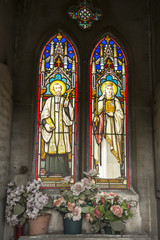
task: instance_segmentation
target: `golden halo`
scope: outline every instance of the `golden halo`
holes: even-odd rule
[[[53,81],[50,85],[49,89],[52,95],[55,95],[55,91],[53,90],[53,86],[58,83],[59,84],[62,86],[62,96],[66,91],[66,86],[64,82],[59,80],[54,80],[56,81]]]
[[[102,94],[104,90],[106,85],[112,85],[113,87],[113,91],[115,96],[117,93],[117,85],[114,83],[110,81],[108,81],[104,82],[101,86],[101,88]]]

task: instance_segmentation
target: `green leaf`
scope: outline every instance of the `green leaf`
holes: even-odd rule
[[[23,217],[23,218],[20,219],[20,225],[23,226],[26,220],[27,219]]]
[[[14,214],[19,216],[20,215],[25,211],[25,207],[19,204],[18,204],[14,206],[13,210]]]
[[[24,193],[23,195],[25,199],[26,198],[28,197],[28,193]]]
[[[105,214],[104,206],[101,205],[97,208],[100,210],[101,214]]]
[[[105,215],[105,219],[109,221],[113,221],[117,218],[114,217],[116,217],[110,210],[106,212]]]
[[[73,197],[73,193],[70,191],[68,191],[66,195],[70,197]]]
[[[84,191],[85,196],[86,195],[90,195],[91,193],[91,191],[87,189]]]
[[[100,225],[97,221],[94,225],[94,229],[95,233],[99,232],[100,228]]]
[[[82,201],[83,200],[86,198],[85,194],[80,194],[79,197]]]
[[[52,209],[53,207],[53,199],[51,198],[49,198],[48,203],[46,206],[47,208]]]
[[[89,213],[91,208],[90,206],[87,206],[82,208],[82,213]]]
[[[23,217],[27,219],[29,218],[27,214],[25,213],[27,212],[24,212]]]
[[[118,231],[121,232],[125,230],[126,228],[125,224],[121,221],[114,221],[110,223],[111,226],[114,231]]]

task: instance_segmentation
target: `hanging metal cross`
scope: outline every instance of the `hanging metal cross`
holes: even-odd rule
[[[93,7],[92,3],[87,1],[88,0],[83,0],[85,1],[80,1],[78,6],[73,6],[68,10],[68,14],[71,19],[77,20],[79,27],[83,29],[87,29],[91,28],[93,21],[98,21],[102,16],[103,15],[101,10],[97,8],[93,8]]]

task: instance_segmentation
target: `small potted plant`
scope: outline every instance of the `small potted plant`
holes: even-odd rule
[[[85,217],[86,221],[87,221],[93,224],[93,229],[95,233],[100,232],[104,234],[123,234],[125,230],[125,220],[126,220],[133,215],[132,214],[130,210],[130,204],[125,200],[121,199],[119,195],[115,193],[111,193],[101,192],[97,194],[96,195],[96,196],[92,198],[92,202],[91,206],[86,206],[82,211],[86,213]]]
[[[92,170],[90,173],[84,173],[87,175],[81,181],[77,182],[70,187],[70,188],[63,191],[62,190],[61,196],[60,196],[55,199],[54,198],[53,204],[54,208],[58,210],[59,212],[63,214],[64,220],[64,233],[71,234],[76,234],[81,233],[82,220],[83,212],[83,208],[85,208],[88,203],[89,202],[91,197],[94,197],[98,190],[97,186],[96,186],[91,178],[95,174],[97,174],[97,170],[96,172]],[[70,183],[71,179],[71,177],[65,177],[63,181],[63,183]]]
[[[26,191],[25,196],[27,201],[26,206],[26,214],[29,220],[29,233],[31,236],[34,235],[44,234],[47,233],[48,229],[48,225],[50,220],[51,214],[45,212],[48,210],[49,206],[49,198],[47,194],[45,194],[41,191],[40,190],[41,187],[43,187],[43,183],[35,180],[32,182],[28,182],[26,186]]]
[[[49,199],[48,195],[40,191],[40,188],[43,186],[41,182],[35,180],[27,183],[25,187],[24,185],[16,186],[16,184],[12,182],[11,181],[8,185],[7,194],[6,213],[6,217],[7,223],[11,226],[15,226],[19,228],[23,226],[28,219],[30,228],[30,234],[36,235],[36,233],[32,233],[31,230],[32,229],[31,224],[35,219],[38,220],[39,216],[42,216],[46,210],[48,210],[49,203]],[[48,220],[49,222],[50,217],[49,213],[48,215],[47,213]],[[19,234],[23,235],[23,231]],[[37,234],[41,234],[41,232],[39,233]],[[35,231],[35,226],[34,229]]]
[[[24,230],[23,226],[25,223],[27,219],[27,215],[25,214],[26,206],[26,199],[24,195],[25,193],[25,188],[23,185],[19,186],[16,186],[16,184],[12,182],[8,183],[7,192],[6,208],[5,212],[6,220],[10,227],[12,226],[15,227],[15,239],[17,239],[20,237],[18,236],[23,236],[24,232]]]

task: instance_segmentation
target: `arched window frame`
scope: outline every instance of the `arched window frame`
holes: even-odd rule
[[[102,35],[94,46],[92,52],[91,50],[90,65],[89,63],[90,69],[90,80],[89,89],[90,93],[89,104],[89,109],[88,134],[89,138],[88,139],[89,149],[87,154],[87,158],[89,159],[86,165],[87,169],[92,169],[95,167],[93,163],[92,156],[93,155],[92,148],[93,121],[92,116],[92,67],[92,63],[93,55],[95,50],[99,45],[106,37],[108,35],[114,42],[119,48],[121,50],[124,57],[126,84],[126,97],[125,95],[126,101],[126,170],[125,168],[126,174],[126,178],[124,182],[126,184],[117,185],[115,180],[114,184],[109,178],[101,181],[97,176],[96,182],[101,188],[108,189],[129,189],[130,187],[130,179],[131,171],[129,167],[130,163],[130,156],[129,151],[130,153],[129,146],[129,130],[130,132],[129,123],[129,114],[128,116],[129,111],[128,106],[129,106],[128,91],[128,84],[129,86],[128,79],[128,56],[123,44],[121,40],[116,38],[116,36],[109,32],[106,32],[103,36]]]
[[[65,38],[72,48],[74,53],[75,59],[75,69],[74,74],[75,72],[75,79],[74,77],[75,83],[75,92],[74,97],[75,101],[74,116],[74,134],[74,146],[71,147],[74,149],[74,167],[72,167],[72,174],[71,174],[73,179],[70,183],[75,182],[79,179],[79,162],[78,158],[79,150],[78,144],[79,146],[79,138],[77,137],[79,134],[79,112],[78,107],[79,109],[77,98],[79,98],[78,93],[79,72],[79,58],[77,49],[75,45],[69,36],[61,30],[58,30],[57,32],[50,37],[48,41],[44,44],[40,54],[38,72],[38,82],[37,89],[38,87],[37,96],[37,106],[36,127],[35,148],[35,153],[34,155],[36,159],[35,168],[35,172],[34,174],[36,179],[44,182],[44,188],[59,189],[57,188],[63,187],[60,181],[64,178],[63,177],[57,180],[56,185],[52,179],[51,179],[48,184],[41,178],[39,176],[39,172],[40,164],[39,166],[40,156],[40,144],[39,144],[41,140],[41,130],[40,116],[42,109],[42,93],[43,95],[42,83],[43,79],[41,69],[42,68],[43,56],[45,50],[49,43],[59,34],[60,34]]]

